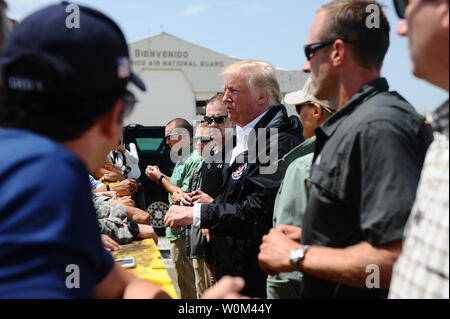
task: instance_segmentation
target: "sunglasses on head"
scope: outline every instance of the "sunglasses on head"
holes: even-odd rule
[[[405,17],[405,12],[409,1],[407,0],[394,0],[394,7],[397,14],[400,19],[404,19]]]
[[[333,39],[335,40],[330,40],[304,45],[304,52],[307,60],[309,61],[311,58],[313,53],[320,49],[321,49],[330,45],[334,43],[337,39]],[[345,40],[341,40],[345,43],[352,43],[351,41]]]
[[[204,122],[206,122],[211,125],[214,120],[217,124],[221,124],[225,122],[228,117],[228,115],[221,115],[223,116],[218,116],[214,117],[204,116]]]

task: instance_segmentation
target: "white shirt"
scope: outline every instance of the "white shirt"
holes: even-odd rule
[[[248,150],[248,139],[249,135],[255,126],[262,118],[267,112],[266,111],[260,115],[243,127],[236,126],[236,145],[232,152],[231,160],[230,161],[230,165],[235,161],[237,156]],[[201,204],[195,202],[194,206],[193,217],[193,226],[199,228],[201,224]]]

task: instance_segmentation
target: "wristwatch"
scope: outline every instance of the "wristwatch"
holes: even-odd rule
[[[157,180],[157,184],[161,185],[161,182],[163,178],[165,178],[164,174],[163,176],[162,174]]]
[[[295,249],[290,252],[289,259],[290,263],[294,269],[295,268],[297,271],[301,271],[300,270],[298,266],[298,263],[304,259],[306,252],[311,246],[309,245],[305,245],[303,246]]]
[[[132,221],[129,221],[127,224],[128,228],[134,239],[139,233],[139,228],[136,222]]]

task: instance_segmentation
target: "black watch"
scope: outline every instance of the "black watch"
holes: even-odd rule
[[[163,176],[162,174],[157,180],[157,184],[161,185],[161,182],[163,178],[165,178],[164,174]]]
[[[128,228],[134,239],[139,233],[139,228],[136,222],[132,221],[131,221],[127,223]]]

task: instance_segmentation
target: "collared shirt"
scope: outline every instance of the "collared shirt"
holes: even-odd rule
[[[365,86],[352,97],[350,101],[322,124],[316,131],[316,147],[314,161],[311,170],[311,183],[307,210],[303,219],[302,244],[344,248],[368,241],[373,246],[380,246],[402,239],[405,225],[413,204],[426,150],[433,139],[423,117],[416,112],[411,105],[395,92],[390,92],[386,79],[380,78]],[[320,279],[311,275],[304,274],[304,297],[309,298],[386,298],[389,291],[380,289],[359,289]]]
[[[236,126],[236,146],[233,150],[231,159],[230,164],[233,163],[238,155],[243,153],[244,151],[248,150],[248,139],[250,134],[252,130],[255,126],[267,112],[267,111],[257,117],[245,126],[244,127]]]
[[[255,126],[264,116],[268,112],[266,111],[260,115],[250,122],[244,127],[236,126],[236,145],[233,149],[231,157],[230,164],[231,164],[235,161],[237,156],[244,153],[248,148],[248,140],[250,133]],[[193,226],[199,228],[201,221],[201,204],[196,203],[194,204],[193,219]]]
[[[282,158],[279,162],[279,168],[284,174],[284,178],[277,195],[274,206],[273,227],[284,224],[302,227],[302,220],[306,209],[308,188],[306,180],[309,177],[315,146],[316,137],[314,136],[305,141]],[[273,276],[269,276],[267,280],[267,295],[269,299],[296,299],[301,298],[302,276],[302,272],[295,272],[283,273]]]
[[[448,137],[449,127],[449,104],[447,102],[434,113],[432,126],[435,132],[435,139],[428,151],[424,165],[415,203],[406,227],[402,252],[394,267],[389,294],[389,298],[397,299],[428,298],[449,298],[449,141]]]
[[[194,145],[191,145],[189,154],[177,162],[174,168],[171,178],[170,182],[174,185],[180,187],[186,193],[189,189],[189,183],[192,173],[201,163],[203,159],[194,149]],[[166,238],[171,241],[177,240],[185,235],[185,227],[183,227],[179,230],[173,229],[167,226],[166,231]],[[171,206],[172,201],[170,193],[169,196],[169,205]]]

